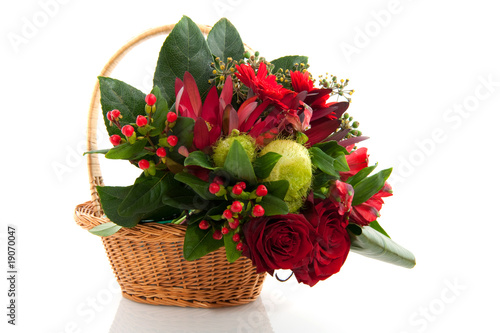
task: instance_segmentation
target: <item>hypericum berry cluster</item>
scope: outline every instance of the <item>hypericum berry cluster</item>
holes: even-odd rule
[[[250,192],[246,191],[247,186],[245,182],[239,182],[231,186],[224,187],[224,182],[218,177],[215,177],[213,181],[209,186],[209,192],[217,196],[223,196],[231,202],[222,213],[220,220],[210,222],[206,220],[202,220],[199,224],[200,229],[206,230],[211,227],[214,227],[213,238],[218,240],[232,231],[234,231],[232,239],[237,244],[236,247],[239,251],[243,251],[244,245],[242,242],[241,229],[241,224],[250,219],[263,216],[266,210],[259,204],[263,197],[267,195],[268,191],[265,185],[258,185],[256,189]],[[219,230],[218,226],[221,226]]]
[[[156,123],[154,118],[157,108],[157,97],[153,94],[148,94],[145,98],[145,115],[138,115],[134,123],[126,124],[121,124],[120,120],[124,118],[118,109],[107,112],[106,116],[110,123],[110,126],[117,126],[120,130],[123,136],[116,134],[110,136],[110,141],[114,147],[123,144],[134,144],[139,140],[147,140],[148,144],[144,148],[150,157],[135,161],[131,161],[134,163],[148,175],[155,175],[157,168],[166,169],[168,150],[171,151],[178,145],[178,137],[171,133],[172,129],[175,125],[178,117],[175,112],[169,112],[167,113],[163,131],[159,134],[151,135],[152,130],[163,125]],[[152,136],[158,136],[157,140],[153,141]]]

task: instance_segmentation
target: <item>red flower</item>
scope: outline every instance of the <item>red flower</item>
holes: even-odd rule
[[[254,218],[243,225],[243,231],[245,238],[246,247],[243,252],[244,255],[251,259],[258,273],[266,271],[272,275],[275,269],[290,269],[302,266],[309,261],[310,255],[313,245],[311,242],[314,237],[314,230],[311,225],[302,214],[288,214],[286,215],[278,215],[266,217]]]
[[[368,225],[379,217],[381,216],[379,212],[384,202],[382,198],[385,197],[392,196],[392,187],[386,182],[382,189],[365,202],[353,207],[350,216],[350,221],[359,225],[364,226]]]
[[[235,74],[241,82],[251,89],[251,90],[263,100],[268,98],[274,101],[279,101],[290,91],[277,83],[275,75],[268,75],[267,67],[265,63],[261,62],[256,75],[254,68],[250,65],[244,64],[240,65],[236,65],[237,72]]]
[[[337,180],[335,183],[333,183],[330,189],[330,199],[337,204],[338,209],[338,213],[342,216],[351,211],[351,205],[354,193],[353,187],[349,184]]]
[[[346,259],[350,249],[350,239],[346,227],[348,225],[347,218],[347,214],[343,216],[339,214],[337,206],[335,203],[329,200],[316,200],[313,204],[311,195],[309,199],[310,208],[307,215],[310,222],[315,228],[317,237],[312,251],[308,258],[309,260],[306,264],[292,269],[298,281],[306,284],[312,287],[318,282],[326,279],[340,270]]]
[[[368,159],[369,155],[367,153],[367,148],[363,147],[352,152],[348,155],[346,155],[346,159],[349,166],[350,170],[346,172],[340,172],[341,180],[345,181],[352,176],[358,173],[359,171],[368,166]]]

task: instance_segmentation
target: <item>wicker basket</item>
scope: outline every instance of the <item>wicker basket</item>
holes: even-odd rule
[[[103,238],[103,243],[118,282],[121,287],[123,296],[134,301],[149,304],[210,308],[245,304],[254,301],[260,294],[266,273],[257,274],[249,259],[242,257],[232,264],[227,261],[224,247],[190,263],[183,258],[183,244],[186,226],[151,223],[142,223],[133,228],[123,228],[114,235]],[[92,200],[76,207],[75,220],[83,228],[87,230],[109,221],[103,214],[96,187],[104,185],[97,154],[88,154],[88,167]],[[131,49],[145,40],[158,35],[170,33],[174,25],[169,25],[150,30],[140,35],[122,47],[109,61],[99,76],[108,76],[124,55]],[[88,151],[97,149],[96,138],[97,122],[100,117],[99,85],[97,82],[92,96],[88,119],[88,138],[87,147]],[[199,26],[203,33],[207,34],[210,28],[206,26]]]

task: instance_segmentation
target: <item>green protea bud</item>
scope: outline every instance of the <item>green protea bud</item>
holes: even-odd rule
[[[303,145],[291,140],[274,140],[261,150],[260,155],[262,156],[269,152],[274,152],[282,155],[269,176],[264,181],[288,180],[289,184],[289,188],[284,200],[286,202],[291,213],[298,211],[302,205],[311,185],[312,177],[312,165],[308,150]]]
[[[242,146],[250,160],[252,163],[255,159],[256,155],[256,148],[255,139],[248,135],[244,134],[245,135],[232,135],[223,139],[219,140],[216,144],[214,148],[213,158],[214,162],[217,167],[223,167],[228,153],[230,148],[232,144],[235,140],[239,142]]]

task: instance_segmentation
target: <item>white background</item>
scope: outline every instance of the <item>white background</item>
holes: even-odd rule
[[[0,3],[2,122],[2,176],[0,266],[0,317],[2,332],[320,332],[498,332],[499,258],[498,177],[498,135],[500,96],[500,58],[498,9],[493,1],[378,0],[374,1],[246,1],[238,0],[168,1],[26,0]],[[213,24],[224,15],[238,28],[244,41],[269,59],[289,54],[309,54],[312,74],[318,75],[327,72],[349,79],[356,92],[349,111],[361,124],[361,130],[371,138],[366,142],[372,163],[379,162],[380,169],[393,166],[394,197],[388,198],[379,221],[393,238],[416,254],[417,265],[412,271],[351,254],[340,273],[312,288],[292,282],[280,283],[268,276],[261,298],[251,305],[216,311],[140,305],[121,299],[99,238],[80,229],[73,220],[74,207],[90,198],[85,159],[81,156],[85,146],[86,113],[96,76],[112,54],[132,37],[152,27],[177,22],[185,13],[198,23]],[[112,75],[144,90],[149,91],[156,58],[162,38],[141,46]],[[16,327],[7,324],[6,237],[7,223],[17,226],[18,248],[18,315]],[[135,176],[124,172],[126,162],[105,164],[103,171],[107,185],[128,184]],[[110,146],[104,136],[100,141],[103,148]]]

